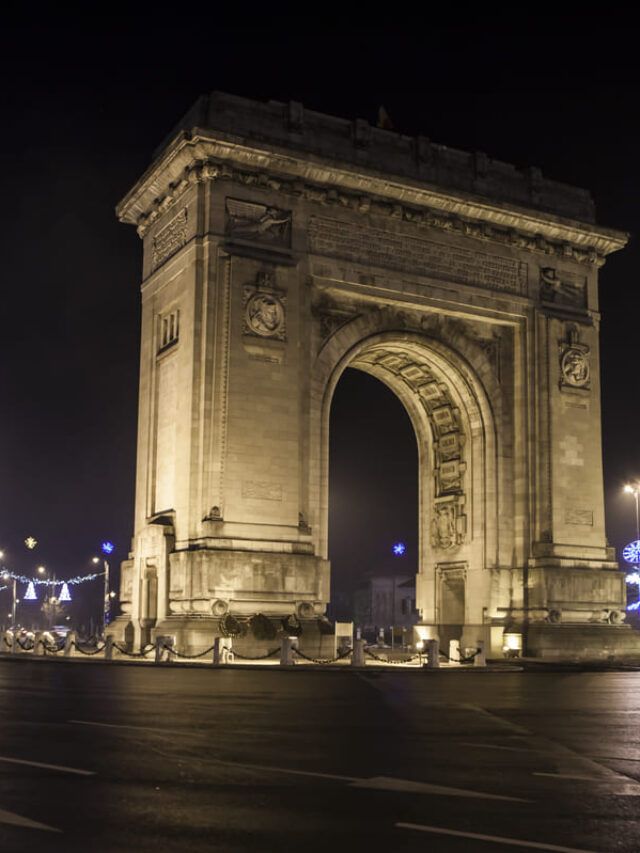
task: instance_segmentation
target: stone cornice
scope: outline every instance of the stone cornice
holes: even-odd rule
[[[116,209],[120,221],[137,225],[141,237],[158,217],[177,202],[189,185],[208,180],[226,180],[275,190],[324,205],[391,217],[425,227],[439,229],[475,239],[498,242],[518,248],[586,263],[601,264],[605,256],[624,247],[629,239],[626,233],[459,191],[453,191],[304,153],[297,154],[268,145],[259,147],[238,137],[195,129],[191,134],[180,133],[151,166]]]

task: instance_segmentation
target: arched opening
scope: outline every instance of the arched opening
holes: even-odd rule
[[[418,569],[419,539],[419,471],[417,442],[414,427],[403,404],[387,385],[361,370],[346,369],[338,382],[331,402],[329,468],[329,557],[332,565],[330,617],[342,621],[354,621],[368,639],[374,639],[382,629],[388,642],[399,643],[410,641],[413,626],[418,620],[415,602],[415,579]],[[390,637],[392,625],[396,628],[394,637]]]
[[[330,408],[336,388],[346,368],[356,368],[383,382],[404,406],[414,430],[418,460],[418,565],[416,579],[416,601],[419,617],[417,632],[421,637],[440,636],[443,643],[458,637],[466,648],[480,638],[489,639],[492,622],[509,601],[508,574],[499,572],[500,560],[498,531],[502,522],[498,508],[506,493],[500,491],[500,453],[497,443],[495,411],[502,403],[484,353],[462,335],[437,326],[431,334],[390,328],[383,312],[375,318],[360,318],[336,334],[317,360],[315,382],[320,430],[315,434],[319,509],[317,533],[317,552],[328,557]]]

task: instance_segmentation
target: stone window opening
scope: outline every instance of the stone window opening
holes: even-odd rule
[[[179,310],[177,309],[160,316],[160,343],[159,350],[161,351],[177,342],[179,338]]]

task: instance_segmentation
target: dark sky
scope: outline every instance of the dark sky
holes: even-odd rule
[[[377,28],[363,29],[343,16],[331,27],[276,15],[245,29],[230,29],[214,6],[208,11],[175,8],[166,27],[129,17],[102,15],[92,7],[92,18],[40,14],[32,20],[7,11],[0,42],[2,73],[2,325],[0,369],[0,539],[13,567],[29,572],[40,561],[64,576],[90,571],[89,559],[105,536],[117,542],[119,560],[126,555],[131,534],[137,397],[140,244],[134,229],[116,222],[113,208],[148,165],[152,151],[200,93],[215,89],[259,99],[297,100],[316,110],[375,121],[378,105],[384,104],[398,130],[522,165],[538,165],[547,176],[592,190],[600,223],[630,231],[635,237],[627,250],[611,259],[601,274],[604,443],[609,538],[618,547],[634,535],[633,509],[619,493],[624,480],[640,473],[637,340],[640,198],[638,85],[640,80],[636,34],[626,21],[544,14],[508,18],[485,9],[459,17],[407,21],[404,30],[379,20]],[[332,497],[343,512],[332,528],[332,556],[339,572],[388,566],[388,549],[395,538],[406,538],[411,546],[404,565],[415,569],[416,521],[415,443],[399,404],[373,380],[352,375],[338,389],[334,417]],[[357,423],[370,427],[370,441],[359,445]],[[32,555],[20,543],[29,534],[40,541]],[[397,458],[387,448],[400,444]]]

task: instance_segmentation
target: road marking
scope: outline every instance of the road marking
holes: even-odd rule
[[[538,750],[525,747],[513,747],[501,745],[464,742],[459,744],[460,746],[491,749],[519,752],[538,752]]]
[[[54,832],[61,832],[61,830],[32,820],[8,811],[0,809],[0,823],[23,827],[26,828],[37,829]]]
[[[468,789],[464,789],[409,780],[381,776],[361,780],[351,783],[350,787],[416,793],[433,794],[437,795],[488,799],[528,803],[533,801],[516,797],[480,792]]]
[[[588,851],[581,848],[570,848],[568,847],[505,837],[466,832],[431,826],[408,823],[396,823],[395,826],[399,828],[466,838],[483,841],[550,851],[555,851],[555,853],[594,853],[594,851]]]
[[[4,756],[0,756],[0,762],[10,763],[47,769],[84,776],[89,776],[96,775],[94,771],[90,771],[45,763],[9,757]]]
[[[248,763],[226,761],[222,759],[208,758],[213,763],[224,766],[260,772],[269,772],[347,782],[353,787],[421,793],[427,794],[503,800],[515,802],[531,802],[531,800],[457,788],[388,777],[375,777],[367,778],[305,770],[270,766]],[[159,733],[166,735],[176,735],[176,730],[158,729],[148,727],[75,720],[68,720],[69,723],[118,729],[129,729]],[[190,736],[198,733],[184,732]]]
[[[574,774],[569,774],[545,772],[533,772],[532,775],[536,776],[583,781],[596,782],[601,783],[604,781],[602,776],[597,777]]]

